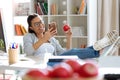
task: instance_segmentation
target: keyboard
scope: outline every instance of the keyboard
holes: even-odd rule
[[[120,80],[120,74],[105,74],[104,76],[104,80]]]

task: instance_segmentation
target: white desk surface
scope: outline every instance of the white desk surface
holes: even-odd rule
[[[22,56],[20,57],[18,62],[10,65],[9,65],[8,56],[5,55],[0,56],[0,69],[12,69],[12,70],[21,70],[21,69],[33,69],[33,68],[40,68],[40,69],[43,69],[47,67],[47,64],[46,63],[42,63],[43,61],[39,61],[39,63],[37,62],[35,62],[39,60],[39,58],[37,59],[37,57],[33,57],[34,56],[24,57]],[[69,59],[71,59],[71,57],[73,57],[73,58],[77,59],[78,57],[75,56],[69,56],[67,57],[67,56],[64,56],[65,59],[68,59],[68,57],[69,57]],[[54,57],[51,57],[51,58],[54,58]],[[57,57],[59,59],[60,57]],[[63,56],[62,57],[63,57]]]
[[[5,70],[6,69],[10,70],[8,69],[12,70],[16,70],[27,69],[39,68],[43,69],[46,68],[47,64],[39,64],[34,61],[34,60],[27,58],[23,58],[23,57],[19,59],[21,60],[17,62],[17,63],[9,65],[8,59],[7,56],[0,56],[0,69],[4,70],[3,69]]]
[[[39,64],[39,65],[34,62],[34,61],[30,59],[27,61],[20,61],[17,63],[10,65],[9,66],[7,57],[1,56],[0,57],[0,70],[7,70],[5,69],[10,70],[8,69],[13,70],[19,70],[28,69],[39,68],[43,69],[47,67],[47,65],[45,64]],[[111,73],[119,73],[120,75],[120,65],[113,65],[116,64],[120,64],[120,57],[103,57],[101,58],[100,58],[98,62],[99,68],[99,73],[100,75],[98,76],[103,76],[104,74]],[[101,80],[103,79],[98,79]],[[108,65],[110,66],[107,66]]]

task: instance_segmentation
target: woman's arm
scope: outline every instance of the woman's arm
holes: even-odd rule
[[[70,28],[69,30],[65,32],[67,41],[66,44],[66,48],[67,50],[71,49],[72,37],[72,33]]]
[[[47,30],[49,31],[46,31],[42,38],[39,38],[37,42],[33,44],[33,48],[36,50],[44,43],[48,42],[50,38],[54,36],[55,34],[56,36],[56,30],[52,30],[52,28],[50,29]]]
[[[38,41],[33,44],[33,47],[36,51],[43,43],[47,42],[47,39],[44,37],[40,39],[38,39]]]

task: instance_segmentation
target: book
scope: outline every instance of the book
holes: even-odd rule
[[[37,14],[37,3],[34,3],[35,14],[36,12]]]
[[[43,15],[44,14],[41,7],[39,2],[37,2],[37,7],[36,5],[37,9],[38,10],[36,10],[39,15]]]
[[[44,3],[40,3],[41,8],[45,16],[46,14],[47,16],[47,12],[45,8]]]
[[[56,15],[57,13],[57,7],[55,3],[54,2],[51,6],[51,13],[52,15]]]
[[[48,3],[46,2],[44,2],[45,11],[48,13]]]
[[[23,35],[25,35],[27,32],[24,26],[20,25],[21,30]]]
[[[79,12],[77,13],[81,14],[85,14],[86,13],[87,5],[87,0],[82,0],[79,10]]]
[[[23,35],[21,29],[21,28],[19,24],[15,24],[15,29],[16,35],[20,36]]]
[[[25,16],[29,14],[30,14],[30,9],[29,5],[30,7],[30,2],[26,2],[22,3],[18,2],[20,3],[15,3],[15,15],[18,16]]]
[[[26,34],[27,32],[27,31],[23,25],[23,28],[25,32]]]

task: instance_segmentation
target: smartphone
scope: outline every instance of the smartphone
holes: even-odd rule
[[[49,25],[49,29],[53,28],[52,29],[52,31],[57,29],[56,22],[51,22]]]

